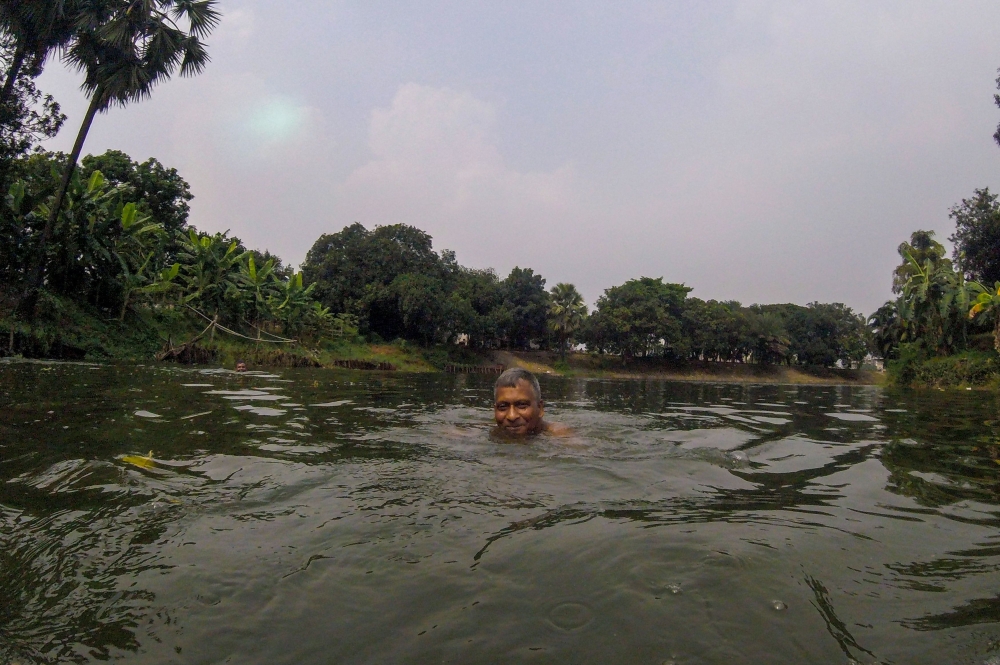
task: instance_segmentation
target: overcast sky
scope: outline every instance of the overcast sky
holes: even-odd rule
[[[888,297],[896,246],[915,229],[934,229],[943,241],[954,231],[947,210],[978,187],[999,188],[1000,149],[991,141],[1000,117],[992,99],[1000,60],[1000,3],[994,1],[628,2],[429,2],[222,0],[223,23],[209,41],[213,61],[202,76],[163,83],[148,101],[97,117],[84,151],[123,150],[140,162],[151,156],[178,169],[193,189],[191,222],[204,231],[230,230],[249,244],[298,264],[318,236],[357,221],[368,227],[405,222],[431,233],[436,249],[454,249],[462,265],[495,268],[502,278],[514,265],[533,268],[549,282],[574,282],[589,301],[631,277],[648,276],[689,284],[697,297],[759,302],[843,302],[868,315]],[[39,83],[62,104],[70,120],[49,148],[69,151],[85,106],[78,76],[54,62]]]

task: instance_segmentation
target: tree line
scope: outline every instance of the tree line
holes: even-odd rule
[[[698,360],[816,365],[858,364],[868,353],[866,321],[843,304],[777,305],[744,306],[737,302],[704,301],[690,296],[691,287],[644,276],[606,290],[590,314],[576,287],[562,282],[547,290],[545,279],[529,268],[516,267],[502,279],[494,271],[461,267],[452,251],[434,252],[430,235],[407,225],[382,226],[369,230],[357,222],[337,233],[322,235],[310,249],[302,269],[307,283],[315,286],[314,297],[332,310],[357,316],[361,332],[377,339],[408,339],[427,344],[453,341],[460,335],[476,348],[548,348],[564,353],[577,343],[594,352],[618,355],[625,359],[657,357],[681,361]]]

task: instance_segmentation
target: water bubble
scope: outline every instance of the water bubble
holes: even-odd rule
[[[787,605],[783,602],[779,600],[773,600],[770,605],[777,611],[782,611],[787,609]]]
[[[743,468],[749,466],[749,456],[744,451],[732,451],[725,454],[733,468],[734,467],[739,468]]]
[[[589,623],[593,617],[593,613],[586,605],[575,602],[565,602],[554,607],[549,613],[549,619],[554,626],[566,631],[572,631],[581,628]]]

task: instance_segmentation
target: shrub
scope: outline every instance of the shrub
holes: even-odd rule
[[[1000,356],[993,352],[969,351],[954,355],[943,357],[924,358],[919,351],[910,345],[901,345],[900,358],[889,363],[888,370],[891,383],[907,386],[912,385],[934,387],[965,386],[983,386],[1000,381]]]

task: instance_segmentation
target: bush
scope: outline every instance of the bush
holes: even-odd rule
[[[894,384],[908,386],[944,387],[965,386],[983,386],[1000,381],[1000,356],[993,352],[969,351],[950,356],[926,358],[915,346],[903,344],[900,348],[900,358],[887,364],[890,381]]]

